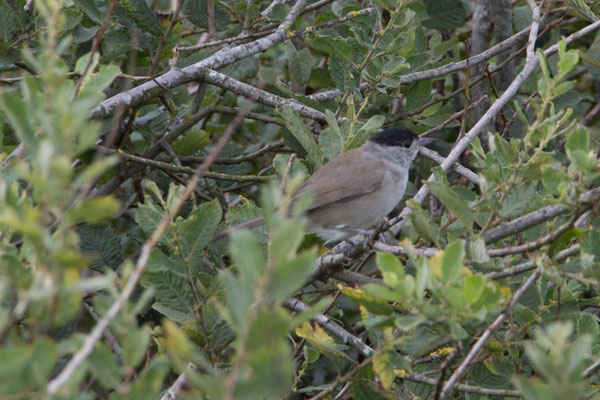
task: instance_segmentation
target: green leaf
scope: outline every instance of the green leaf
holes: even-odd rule
[[[106,267],[116,270],[121,264],[123,259],[121,239],[107,224],[83,224],[77,227],[77,232],[79,236],[79,243],[81,252],[87,257],[92,259],[90,267],[98,270],[102,270]]]
[[[479,300],[483,293],[485,288],[486,282],[485,278],[480,275],[471,275],[466,278],[463,289],[465,298],[469,304],[475,304]]]
[[[440,228],[434,222],[430,214],[421,208],[421,205],[412,200],[408,200],[407,204],[411,209],[409,217],[413,226],[419,235],[421,237],[433,243],[438,247],[442,247],[441,244]]]
[[[105,345],[102,343],[97,343],[87,360],[87,364],[93,375],[99,382],[103,386],[107,389],[113,388],[120,384],[121,380],[122,369],[117,362],[115,354]]]
[[[393,287],[397,284],[399,280],[403,279],[405,275],[404,267],[397,257],[391,253],[384,253],[376,252],[376,263],[380,271],[381,271],[384,282],[386,284]]]
[[[150,343],[151,333],[150,329],[147,327],[136,328],[138,329],[129,330],[122,344],[122,352],[123,362],[134,370],[144,358],[148,349]]]
[[[196,154],[200,150],[204,148],[209,142],[209,135],[207,131],[196,129],[191,129],[186,132],[185,135],[175,142],[173,143],[172,148],[174,152],[178,155],[185,156],[190,156]]]
[[[218,224],[221,219],[221,208],[217,199],[213,201],[201,204],[191,212],[187,219],[183,221],[177,221],[176,228],[180,237],[180,248],[182,256],[187,260],[191,260],[197,257],[202,257],[205,247],[211,242],[212,238],[216,232]]]
[[[186,320],[194,318],[192,313],[196,308],[194,297],[187,280],[182,276],[172,271],[157,271],[155,272],[145,271],[141,281],[142,286],[153,289],[155,294],[156,303],[168,308],[176,311],[187,317]],[[157,308],[160,312],[160,306]]]
[[[20,139],[24,142],[25,146],[31,150],[36,148],[36,142],[35,129],[32,123],[33,119],[29,115],[28,107],[24,100],[9,92],[5,91],[0,93],[0,108],[4,113]],[[29,77],[25,79],[34,79]]]
[[[339,57],[349,63],[353,63],[353,47],[349,40],[340,36],[334,37],[329,35],[319,34],[313,41],[315,47],[319,50],[335,56]]]
[[[335,129],[328,127],[322,131],[319,135],[319,147],[326,160],[330,160],[338,156],[342,152],[343,146],[343,139],[339,129]]]
[[[499,216],[503,218],[511,218],[522,214],[530,207],[530,202],[535,194],[535,187],[532,185],[521,185],[512,189],[503,201],[501,209],[499,211]]]
[[[311,131],[306,126],[301,117],[289,106],[284,106],[278,109],[278,112],[286,126],[294,136],[300,143],[308,155],[308,157],[314,164],[318,168],[322,165],[323,157]]]
[[[80,222],[95,223],[99,222],[115,214],[119,209],[119,202],[115,199],[108,196],[102,197],[98,197],[88,198],[83,201],[71,209],[67,214],[67,220],[73,224]]]
[[[288,328],[289,318],[286,312],[278,308],[261,311],[254,319],[249,328],[246,347],[247,351],[247,364],[251,371],[246,375],[244,380],[237,385],[235,398],[247,398],[251,399],[266,398],[284,398],[293,382],[294,374],[294,365],[291,356],[291,349],[288,343]]]
[[[374,314],[379,315],[390,315],[392,311],[391,307],[385,301],[379,300],[368,294],[362,290],[348,287],[342,288],[342,292],[356,303],[364,306],[368,310]]]
[[[306,251],[291,259],[278,264],[269,282],[266,293],[268,297],[280,301],[285,301],[304,285],[306,279],[312,271],[314,262],[316,258],[313,251]]]
[[[466,249],[468,258],[474,262],[481,263],[485,263],[491,260],[487,252],[485,241],[481,238],[477,238],[476,240],[468,241]]]
[[[590,137],[589,132],[586,127],[580,125],[577,129],[568,135],[567,140],[565,144],[565,149],[569,151],[581,150],[586,153],[590,151]]]
[[[383,351],[376,355],[373,361],[373,369],[380,379],[383,387],[387,390],[391,389],[391,386],[395,379],[394,369],[396,368],[396,353],[393,351]]]
[[[353,66],[348,62],[337,56],[330,56],[328,60],[328,71],[336,87],[343,92],[351,91],[358,87],[360,82],[360,77]]]
[[[298,336],[305,339],[321,353],[340,358],[345,358],[347,357],[343,351],[339,348],[334,339],[321,328],[318,324],[306,322],[294,331]]]
[[[313,59],[310,50],[306,47],[299,51],[297,51],[290,41],[286,47],[286,55],[290,72],[295,81],[300,85],[304,85],[309,79],[311,74],[313,63]]]
[[[406,95],[406,112],[417,108],[423,105],[427,101],[431,94],[432,86],[431,80],[424,80],[413,83],[409,88]]]
[[[58,352],[54,343],[47,338],[37,337],[34,343],[30,343],[26,345],[18,345],[7,343],[0,348],[0,386],[0,392],[8,397],[12,397],[19,398],[23,396],[17,393],[37,388],[43,388],[47,382],[49,376],[56,364],[58,356]]]
[[[600,329],[599,324],[598,317],[593,314],[586,312],[582,312],[579,317],[577,321],[577,335],[580,336],[587,334],[592,336],[594,338],[598,338],[600,335]]]
[[[582,235],[581,231],[578,227],[574,227],[564,232],[552,241],[550,247],[548,251],[548,255],[552,258],[556,253],[564,249],[572,239],[580,237]]]
[[[431,191],[447,209],[451,211],[465,226],[470,232],[474,219],[474,213],[465,201],[441,182],[434,181],[430,181],[426,183]]]
[[[466,13],[461,2],[450,0],[424,0],[426,7],[428,18],[422,21],[424,27],[436,29],[441,31],[453,29],[463,25],[466,21]]]
[[[442,275],[445,282],[452,283],[459,277],[463,265],[464,253],[464,241],[458,240],[459,241],[454,241],[449,244],[444,251],[441,267]]]
[[[132,382],[131,389],[131,400],[143,400],[153,398],[157,398],[163,386],[165,377],[169,370],[168,361],[162,357],[153,357],[149,364],[142,372],[139,377]]]
[[[159,23],[152,10],[148,5],[145,0],[121,0],[120,4],[127,13],[135,22],[142,31],[150,33],[156,37],[160,37],[163,33]]]
[[[94,22],[101,25],[104,21],[106,10],[106,5],[100,8],[98,3],[93,0],[73,0],[85,14]]]
[[[458,323],[450,322],[450,327],[451,335],[454,340],[463,340],[469,337],[469,335],[467,331],[459,324]]]

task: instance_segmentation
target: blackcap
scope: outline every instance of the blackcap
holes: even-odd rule
[[[307,211],[308,230],[327,242],[335,242],[359,233],[363,233],[377,224],[395,208],[401,200],[405,192],[411,164],[419,152],[419,147],[430,143],[435,139],[427,138],[420,138],[411,131],[404,128],[390,128],[381,131],[365,142],[362,146],[343,153],[318,169],[301,187],[296,196],[311,192],[313,200]],[[262,217],[257,217],[216,234],[215,239],[223,237],[233,230],[258,226],[264,222]]]

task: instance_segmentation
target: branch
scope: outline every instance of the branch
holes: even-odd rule
[[[257,102],[266,105],[273,107],[278,107],[287,105],[304,117],[319,121],[326,123],[326,118],[324,113],[315,109],[300,103],[292,99],[287,99],[263,90],[259,90],[258,95]],[[204,76],[204,81],[213,85],[223,88],[240,95],[249,97],[258,90],[253,86],[237,80],[217,71],[211,70],[206,70]]]
[[[125,153],[120,150],[116,150],[95,144],[94,148],[99,151],[110,154],[117,155],[119,158],[137,163],[142,165],[179,173],[183,173],[193,175],[196,171],[196,169],[188,167],[174,165],[164,162],[145,158]],[[204,179],[205,178],[235,182],[265,182],[273,178],[273,176],[238,175],[232,175],[208,171],[202,173]]]
[[[493,389],[489,388],[485,388],[463,384],[458,384],[455,390],[466,393],[471,393],[489,396],[508,397],[514,397],[518,398],[522,397],[521,393],[515,390]],[[438,384],[438,380],[418,373],[406,373],[406,375],[402,378],[414,382],[426,384],[431,386],[435,386]]]
[[[469,169],[463,166],[457,162],[452,167],[456,172],[470,181],[479,186],[479,176],[475,173]],[[418,150],[420,154],[438,163],[438,164],[442,164],[446,159],[438,153],[432,150],[422,147]]]
[[[507,268],[497,272],[492,272],[484,275],[485,278],[492,279],[499,279],[518,275],[532,270],[538,267],[533,261],[529,261],[518,265],[512,268]],[[554,261],[560,261],[569,257],[577,254],[580,250],[580,245],[576,244],[568,248],[557,253],[555,257],[554,256]]]
[[[229,165],[238,164],[245,161],[249,161],[254,159],[272,150],[280,148],[285,146],[283,139],[271,144],[268,144],[258,150],[248,154],[233,158],[228,158],[216,159],[213,164],[218,164]],[[180,156],[179,159],[184,163],[201,163],[205,161],[205,157],[186,156]]]
[[[483,234],[484,241],[488,244],[496,242],[504,238],[526,230],[534,226],[560,215],[565,214],[571,210],[569,206],[561,204],[547,206],[520,217],[507,223],[496,227]],[[591,204],[600,198],[600,188],[596,188],[582,194],[579,199],[578,203],[582,205]]]
[[[186,116],[183,120],[170,131],[149,150],[145,153],[144,153],[142,157],[148,159],[153,159],[164,150],[162,143],[170,143],[193,126],[199,121],[208,116],[212,110],[211,108],[205,108],[190,116]],[[144,167],[140,164],[134,164],[127,169],[124,173],[117,175],[117,174],[108,182],[99,188],[93,191],[92,195],[96,196],[109,194],[118,187],[127,179],[142,171]]]
[[[529,252],[545,245],[551,242],[575,225],[576,226],[581,226],[587,219],[591,213],[591,211],[584,212],[574,224],[572,221],[563,225],[544,236],[534,241],[519,245],[497,249],[492,249],[487,252],[490,257],[498,257]]]
[[[375,353],[373,349],[367,345],[359,338],[353,335],[338,325],[325,315],[319,313],[314,316],[313,319],[315,321],[326,330],[341,339],[343,343],[348,345],[358,351],[363,356],[368,357]],[[296,299],[290,299],[284,303],[284,306],[289,309],[298,312],[302,312],[309,309],[309,306],[302,302]]]
[[[140,85],[132,89],[118,94],[104,101],[91,112],[91,118],[96,119],[106,118],[113,114],[119,106],[136,106],[158,95],[164,91],[189,82],[201,80],[206,68],[220,69],[240,60],[262,52],[274,46],[287,40],[290,27],[304,8],[307,0],[297,0],[284,20],[274,33],[250,43],[223,49],[196,63],[181,69],[173,68],[166,73],[153,80]]]

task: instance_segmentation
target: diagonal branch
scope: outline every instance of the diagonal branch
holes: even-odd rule
[[[113,114],[119,106],[137,106],[167,90],[189,82],[201,80],[206,68],[220,69],[240,60],[262,52],[274,46],[287,40],[290,27],[305,7],[306,0],[297,0],[284,20],[274,33],[250,43],[240,45],[230,48],[223,49],[196,63],[181,69],[173,68],[166,73],[154,79],[127,91],[118,94],[104,101],[92,111],[91,118],[97,119],[106,118]]]
[[[82,346],[73,356],[58,375],[47,384],[46,392],[50,397],[56,394],[69,380],[80,366],[90,354],[103,333],[110,323],[119,313],[134,291],[146,267],[150,254],[166,230],[196,187],[200,179],[217,157],[231,137],[238,125],[242,122],[251,102],[249,102],[229,125],[206,160],[201,164],[192,177],[184,192],[172,208],[172,213],[166,213],[151,236],[144,244],[134,270],[129,277],[120,295],[112,304],[105,315],[94,327],[86,337]]]

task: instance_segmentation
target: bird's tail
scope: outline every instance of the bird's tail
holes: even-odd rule
[[[219,232],[213,237],[213,241],[221,239],[230,235],[234,231],[246,228],[255,228],[265,223],[263,215],[259,215],[241,223],[229,227]]]

